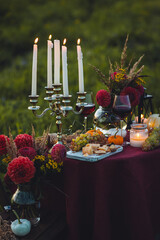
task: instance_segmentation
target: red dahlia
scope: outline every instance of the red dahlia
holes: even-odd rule
[[[24,148],[20,148],[18,152],[19,154],[20,155],[26,157],[27,157],[31,160],[35,159],[34,158],[37,154],[37,153],[34,148],[30,147],[22,147]]]
[[[109,94],[106,90],[102,89],[103,90],[99,90],[96,95],[96,100],[98,104],[99,105],[103,107],[108,107],[111,101],[111,99],[110,92]]]
[[[138,85],[136,88],[138,91],[141,97],[144,93],[144,87],[142,85]]]
[[[134,88],[130,87],[127,87],[123,89],[121,93],[121,95],[129,95],[130,103],[131,101],[131,106],[134,107],[138,105],[139,103],[139,95],[138,91]]]
[[[6,139],[9,143],[9,138],[8,137],[4,135],[0,135],[0,155],[3,155],[7,153],[6,144]]]
[[[53,159],[54,160],[58,163],[62,162],[65,158],[66,156],[66,149],[64,145],[60,144],[57,144],[52,148],[51,155]]]
[[[36,170],[34,166],[34,164],[28,157],[24,157],[20,156],[18,158],[14,158],[9,164],[8,167],[7,172],[11,180],[16,184],[20,184],[24,183],[29,182],[34,175]]]
[[[15,141],[16,145],[18,149],[25,147],[33,147],[33,139],[31,135],[25,134],[21,134],[17,135],[17,136],[14,141]]]

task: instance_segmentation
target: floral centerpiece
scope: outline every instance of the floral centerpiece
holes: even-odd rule
[[[97,92],[96,96],[97,104],[103,108],[112,109],[113,102],[115,95],[129,95],[129,97],[131,104],[132,108],[136,107],[139,104],[141,96],[143,96],[144,92],[144,88],[143,85],[145,82],[143,78],[147,76],[141,74],[142,70],[144,69],[144,65],[143,65],[139,67],[139,65],[143,57],[142,55],[132,66],[132,58],[130,61],[127,67],[126,65],[127,53],[126,55],[127,48],[128,36],[127,36],[121,56],[121,59],[119,65],[116,61],[113,65],[109,59],[109,66],[110,66],[108,75],[103,74],[98,68],[94,67],[93,67],[100,77],[100,81],[106,86],[106,90],[102,89]]]
[[[10,190],[14,194],[11,201],[22,206],[31,204],[35,204],[37,199],[41,196],[40,185],[45,182],[50,180],[52,181],[53,177],[63,173],[63,162],[65,158],[66,154],[66,149],[64,145],[58,144],[53,147],[49,140],[49,130],[44,133],[42,137],[35,137],[34,129],[32,129],[32,135],[26,134],[18,134],[14,140],[11,133],[9,133],[9,138],[4,135],[0,135],[0,172],[5,174],[4,181]]]

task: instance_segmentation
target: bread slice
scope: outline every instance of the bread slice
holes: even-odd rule
[[[115,152],[116,151],[118,147],[114,146],[116,145],[112,145],[109,147],[111,152]]]
[[[101,150],[106,152],[110,152],[110,150],[109,146],[105,145],[104,145],[100,147],[96,150]]]
[[[87,146],[88,144],[86,146],[82,148],[82,151],[83,155],[87,156],[86,155],[86,154],[91,155],[93,154],[93,150],[91,146]]]
[[[95,154],[101,155],[106,153],[106,151],[102,150],[98,150],[94,152],[96,153]]]

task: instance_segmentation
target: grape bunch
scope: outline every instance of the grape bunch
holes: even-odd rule
[[[147,151],[153,150],[154,149],[160,146],[160,127],[156,128],[155,128],[150,135],[145,141],[142,146],[142,150]]]
[[[105,136],[106,135],[101,134],[101,135],[96,132],[95,131],[92,135],[87,133],[83,134],[80,134],[80,136],[77,136],[76,139],[72,139],[72,141],[70,147],[72,151],[76,151],[76,152],[81,150],[86,144],[91,143],[98,143],[102,145],[106,144],[107,140]]]

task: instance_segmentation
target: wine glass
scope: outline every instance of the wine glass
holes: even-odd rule
[[[85,103],[87,104],[84,104],[83,109],[81,113],[81,115],[85,116],[84,117],[84,129],[86,133],[87,129],[87,123],[88,115],[89,115],[95,111],[95,105],[93,97],[93,93],[91,92],[92,93],[87,93],[86,96]],[[80,111],[81,107],[82,108],[79,102],[77,102],[76,105],[76,110],[79,111]]]
[[[115,95],[113,105],[113,112],[117,115],[119,116],[120,120],[121,135],[122,137],[122,125],[124,118],[126,118],[131,111],[131,106],[130,102],[129,95]]]

